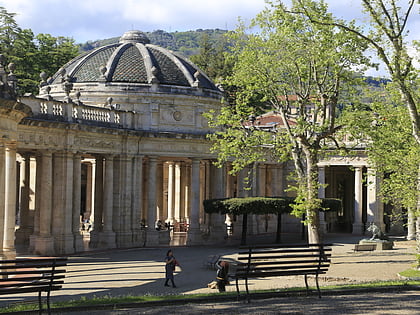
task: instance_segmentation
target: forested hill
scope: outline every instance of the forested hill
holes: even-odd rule
[[[144,32],[148,37],[150,39],[151,43],[167,49],[179,52],[186,56],[197,54],[200,46],[200,42],[203,36],[208,36],[209,40],[212,41],[217,42],[223,34],[227,32],[226,30],[214,29],[198,29],[194,31],[177,32],[168,32],[161,30],[156,30],[152,32]],[[119,37],[115,37],[107,39],[90,41],[80,45],[80,50],[83,52],[105,45],[115,43],[119,41]]]

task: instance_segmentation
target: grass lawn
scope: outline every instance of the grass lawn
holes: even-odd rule
[[[209,298],[209,299],[222,296],[226,298],[232,297],[232,299],[236,299],[236,292],[228,292],[224,293],[198,294],[157,296],[153,295],[135,296],[121,296],[113,297],[109,296],[90,298],[89,299],[85,298],[63,302],[57,302],[51,303],[51,308],[60,308],[85,307],[91,309],[96,305],[103,307],[109,305],[110,307],[119,304],[157,302],[164,303],[164,301],[172,301],[178,299],[193,301],[199,299]],[[400,288],[402,289],[407,286],[420,286],[420,280],[402,280],[398,281],[386,281],[362,283],[358,284],[329,286],[320,287],[322,291],[335,290],[363,289],[388,287],[396,290]],[[37,310],[38,308],[38,304],[17,303],[5,308],[0,309],[0,313],[4,313]],[[400,274],[404,273],[404,277],[420,279],[420,271],[412,269],[400,273]],[[281,289],[282,292],[291,293],[304,290],[304,288],[290,288],[286,289]],[[258,291],[252,291],[252,293],[264,293],[277,292],[281,290],[262,290]]]

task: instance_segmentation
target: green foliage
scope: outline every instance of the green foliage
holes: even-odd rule
[[[208,32],[201,35],[199,42],[199,49],[198,54],[193,55],[190,57],[191,61],[201,68],[211,79],[218,83],[222,83],[227,76],[231,74],[233,66],[233,62],[231,58],[229,58],[229,44],[226,36],[218,37],[215,41]]]
[[[4,8],[0,7],[0,51],[6,58],[6,64],[11,63],[15,63],[16,67],[15,73],[18,79],[19,94],[30,93],[37,93],[40,73],[43,71],[50,75],[52,75],[63,65],[78,54],[78,49],[73,39],[62,37],[54,37],[48,34],[38,34],[36,37],[31,30],[23,30],[19,27],[14,19],[15,14],[7,12]]]
[[[235,215],[256,214],[271,214],[292,213],[293,208],[296,204],[296,199],[293,197],[249,197],[245,198],[208,199],[203,201],[204,210],[208,213],[218,213],[225,214],[227,213]],[[330,198],[321,199],[317,209],[324,211],[339,211],[342,206],[341,200]]]
[[[306,212],[308,222],[317,225],[317,212],[320,207],[320,202],[317,198],[317,182],[318,178],[317,161],[335,148],[330,144],[339,144],[335,136],[343,126],[336,124],[339,106],[355,102],[356,95],[352,93],[353,87],[360,83],[360,76],[354,75],[354,68],[363,69],[364,65],[370,63],[363,53],[367,47],[355,35],[347,33],[336,27],[314,24],[301,12],[303,4],[316,15],[333,22],[337,21],[327,11],[327,5],[322,1],[293,1],[290,10],[280,1],[270,2],[271,7],[258,14],[249,27],[242,22],[235,31],[230,33],[234,63],[232,76],[228,77],[228,85],[236,87],[234,100],[235,104],[227,104],[218,112],[212,112],[207,115],[210,125],[220,129],[209,137],[214,143],[213,151],[218,153],[219,163],[228,162],[232,163],[234,173],[250,164],[270,159],[281,162],[291,158],[295,164],[297,193],[296,216]],[[253,124],[248,117],[260,114],[262,110],[271,111],[281,116],[284,125],[268,130]]]
[[[394,83],[389,83],[377,89],[369,90],[365,93],[370,106],[363,108],[347,108],[343,115],[348,127],[348,131],[356,140],[370,143],[366,149],[370,162],[384,176],[381,186],[381,193],[385,201],[399,207],[415,210],[417,201],[417,178],[420,156],[420,148],[411,134],[412,130],[410,122],[407,118],[409,109],[401,102],[400,94]]]

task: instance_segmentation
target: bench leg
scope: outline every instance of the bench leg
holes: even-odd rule
[[[304,277],[306,289],[307,296],[309,292],[309,289],[307,276],[305,273]]]
[[[51,291],[48,291],[47,294],[47,307],[48,313],[49,315],[51,314],[50,305],[50,295]]]
[[[237,299],[239,302],[240,293],[239,289],[238,278],[235,279],[237,294]]]
[[[42,291],[39,291],[38,294],[38,298],[39,310],[39,314],[42,314],[42,294],[41,296]]]
[[[318,293],[319,298],[321,298],[321,293],[318,281],[318,275],[317,273],[315,278],[316,280],[316,285]]]
[[[245,278],[246,289],[247,301],[249,304],[250,302],[249,290],[248,285],[248,278]]]

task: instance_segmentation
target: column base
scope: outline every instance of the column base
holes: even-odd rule
[[[154,246],[158,246],[159,244],[159,231],[153,228],[149,229],[146,229],[146,235],[145,246],[149,246],[147,247]]]
[[[55,254],[54,245],[54,240],[51,236],[47,237],[44,237],[38,236],[35,241],[34,253],[40,255],[51,256]]]
[[[12,260],[16,259],[16,250],[12,249],[4,249],[0,250],[0,256],[1,260]]]
[[[105,231],[101,233],[100,241],[99,245],[101,248],[105,248],[109,249],[113,248],[117,248],[116,241],[116,237],[114,232],[110,231]]]
[[[186,233],[188,233],[186,243],[186,245],[202,245],[204,242],[200,229],[196,228],[197,229],[191,229]]]
[[[85,245],[84,247],[83,236],[79,233],[81,232],[76,232],[78,233],[74,233],[73,236],[74,246],[75,252],[81,252],[85,251]]]
[[[30,237],[33,232],[33,228],[27,227],[25,228],[20,228],[16,231],[15,236],[15,244],[18,245],[28,245]]]
[[[224,243],[227,238],[227,234],[226,229],[220,226],[216,227],[211,227],[208,241],[212,244],[219,244]]]
[[[138,228],[140,229],[136,229],[133,231],[132,238],[133,246],[136,247],[143,247],[145,246],[146,238],[146,230],[144,229],[142,229]]]
[[[363,223],[353,223],[352,230],[352,234],[359,235],[363,235],[364,233],[364,227]]]
[[[100,244],[100,240],[102,232],[96,231],[94,230],[90,232],[90,238],[89,247],[92,248],[98,248],[99,244]]]
[[[164,230],[162,231],[158,231],[159,241],[159,245],[164,245],[169,246],[171,239],[170,235],[170,231],[168,230]]]
[[[72,254],[75,252],[74,245],[74,241],[73,234],[67,234],[63,235],[59,235],[55,236],[55,249],[56,254],[62,255],[65,254]]]
[[[133,243],[133,234],[130,232],[120,232],[116,234],[116,240],[118,248],[124,248],[131,247],[133,246],[132,241]]]

